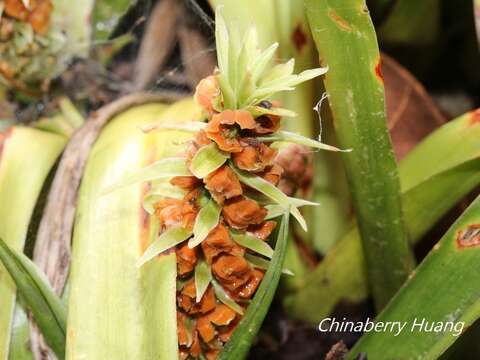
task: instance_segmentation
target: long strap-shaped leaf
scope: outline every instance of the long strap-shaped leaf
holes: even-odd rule
[[[359,352],[366,352],[369,358],[406,360],[411,359],[436,359],[457,339],[463,329],[480,317],[480,197],[478,197],[442,238],[416,270],[412,277],[378,317],[376,322],[396,321],[407,324],[407,329],[394,336],[388,332],[368,333],[362,337],[349,354],[349,359],[354,359]],[[437,331],[427,331],[419,325],[422,321],[430,326],[434,322]]]
[[[187,121],[197,118],[192,99],[186,99],[168,107],[161,104],[148,104],[132,108],[117,116],[103,129],[93,148],[87,163],[79,194],[72,252],[72,263],[70,276],[71,288],[69,300],[68,333],[76,336],[67,336],[67,359],[152,359],[169,360],[178,358],[178,345],[176,333],[176,257],[174,252],[154,258],[139,269],[134,264],[156,236],[156,223],[142,208],[142,197],[148,189],[146,185],[138,184],[122,188],[106,196],[99,196],[98,192],[110,184],[119,182],[133,172],[139,171],[152,161],[178,155],[182,150],[181,144],[189,139],[189,133],[167,130],[144,134],[140,128],[156,121]]]
[[[304,283],[309,285],[286,299],[286,304],[289,310],[290,315],[311,322],[318,322],[332,311],[336,304],[343,300],[347,300],[354,303],[364,300],[368,295],[365,270],[366,265],[361,252],[361,246],[358,229],[354,228],[329,252],[322,262],[313,272],[306,277]],[[416,244],[429,228],[433,225],[453,206],[473,189],[480,184],[480,160],[471,160],[471,161],[435,176],[415,187],[403,195],[406,224],[412,236],[412,244]]]
[[[307,14],[312,32],[322,63],[329,66],[324,82],[333,116],[337,136],[341,147],[354,149],[351,153],[343,154],[343,159],[361,235],[364,254],[367,265],[369,282],[377,309],[381,309],[395,293],[407,278],[414,265],[413,256],[410,250],[402,214],[400,194],[400,186],[395,159],[388,133],[386,121],[383,78],[380,73],[380,56],[374,29],[364,0],[305,0]]]
[[[245,358],[256,335],[266,315],[275,293],[282,272],[282,268],[286,250],[288,231],[289,214],[286,212],[279,226],[275,251],[267,271],[253,299],[240,323],[220,354],[218,360],[225,360],[236,359],[240,360]]]
[[[416,147],[400,164],[400,171],[403,193],[402,197],[406,223],[413,245],[453,206],[480,183],[480,147],[477,142],[480,135],[480,126],[474,122],[476,112],[471,112],[451,121],[437,130]],[[362,254],[358,229],[354,229],[335,245],[315,270],[304,280],[309,286],[302,289],[286,300],[291,315],[313,322],[319,321],[330,313],[336,304],[344,298],[354,303],[365,299],[368,293],[365,275],[365,262]]]
[[[0,259],[3,264],[15,282],[17,288],[31,311],[37,324],[43,333],[46,340],[55,352],[58,357],[63,359],[65,355],[66,315],[66,310],[63,304],[53,291],[46,280],[31,261],[25,255],[16,252],[9,248],[4,241],[0,238]]]
[[[13,250],[22,251],[27,237],[27,232],[32,214],[39,195],[46,179],[56,160],[66,144],[66,138],[40,130],[24,127],[13,127],[6,133],[3,144],[3,148],[0,152],[0,236]],[[13,320],[13,311],[15,304],[16,289],[12,279],[6,274],[6,270],[0,264],[0,360],[8,357],[10,348],[18,344],[12,337],[11,328]]]

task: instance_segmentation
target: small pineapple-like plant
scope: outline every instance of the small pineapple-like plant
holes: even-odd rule
[[[36,94],[47,89],[51,80],[62,72],[69,61],[76,55],[84,53],[87,48],[88,23],[83,18],[90,7],[84,0],[72,5],[71,13],[80,10],[74,15],[77,21],[71,21],[63,11],[63,1],[39,0],[6,0],[0,3],[0,84],[29,94]]]
[[[141,181],[151,181],[150,189],[145,196],[144,207],[156,221],[158,237],[144,252],[137,265],[141,266],[160,254],[175,251],[177,262],[177,323],[180,358],[202,358],[215,359],[240,322],[260,283],[274,253],[269,240],[277,225],[276,217],[289,212],[306,231],[307,226],[297,207],[314,204],[304,200],[288,197],[277,188],[283,169],[276,161],[277,150],[275,146],[279,141],[303,144],[318,149],[339,150],[335,148],[281,129],[281,116],[296,116],[293,112],[283,108],[271,98],[276,92],[294,90],[295,85],[326,73],[326,68],[309,70],[297,75],[293,74],[293,60],[286,63],[270,66],[277,44],[263,51],[258,50],[255,28],[250,29],[241,42],[234,28],[229,32],[221,16],[217,13],[216,22],[217,55],[219,67],[214,74],[202,80],[196,88],[195,99],[202,109],[206,121],[194,121],[178,124],[165,122],[144,128],[144,131],[160,131],[165,128],[193,132],[193,138],[185,144],[184,152],[177,157],[162,159],[115,184],[113,188]]]

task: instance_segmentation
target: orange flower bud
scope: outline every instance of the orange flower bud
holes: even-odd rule
[[[209,114],[214,113],[214,103],[216,98],[220,96],[220,89],[218,81],[215,75],[211,75],[206,78],[201,80],[197,86],[194,96],[195,101]]]

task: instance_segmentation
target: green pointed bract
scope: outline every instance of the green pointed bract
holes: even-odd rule
[[[101,195],[105,195],[115,190],[134,184],[163,178],[168,179],[177,176],[190,176],[191,174],[188,169],[186,163],[186,159],[181,157],[173,157],[159,160],[152,164],[126,176],[118,182],[108,186],[101,192]]]
[[[220,13],[220,7],[216,8],[216,40],[219,71],[218,77],[224,102],[224,109],[244,109],[270,98],[275,93],[294,90],[295,86],[326,73],[327,68],[321,68],[306,70],[299,74],[293,74],[294,68],[294,58],[283,64],[278,64],[269,69],[269,65],[279,44],[274,44],[262,52],[259,48],[258,34],[254,28],[249,29],[241,40],[237,27],[233,26],[228,29]]]
[[[250,254],[246,253],[248,254],[245,254],[245,259],[254,267],[259,269],[266,270],[268,269],[270,265],[270,261],[261,257]],[[288,269],[283,268],[285,269],[282,269],[282,273],[287,275],[294,276],[294,273]]]
[[[196,300],[197,303],[200,302],[212,279],[211,269],[207,262],[202,259],[200,259],[195,267],[195,272],[194,276],[195,278]]]
[[[179,227],[173,227],[163,232],[147,249],[143,254],[141,258],[138,260],[137,265],[139,267],[143,265],[147,262],[163,252],[175,246],[189,238],[192,234],[192,232],[182,227],[178,226]]]
[[[204,146],[198,150],[191,161],[190,170],[197,178],[203,178],[220,167],[225,163],[229,156],[229,155],[220,151],[215,143],[213,143]]]
[[[240,306],[232,299],[218,282],[217,282],[213,277],[211,281],[215,292],[215,294],[219,301],[226,305],[236,312],[242,316],[244,312],[241,306]]]
[[[303,217],[297,207],[293,205],[289,197],[285,195],[282,191],[269,182],[260,177],[246,172],[238,169],[234,166],[230,166],[239,178],[241,182],[262,193],[283,207],[284,211],[287,209],[290,209],[291,214],[295,217],[303,229],[307,232],[307,225]]]
[[[273,255],[273,249],[264,241],[252,235],[239,233],[235,232],[231,232],[231,236],[236,243],[246,248],[264,256],[270,259]]]
[[[201,208],[196,217],[194,226],[193,231],[194,237],[189,241],[188,245],[191,249],[198,245],[208,236],[209,232],[217,226],[219,222],[220,215],[221,209],[213,198],[208,201],[207,205]]]
[[[260,141],[271,142],[279,141],[293,143],[303,145],[322,150],[325,150],[337,152],[350,152],[352,149],[342,150],[333,146],[325,144],[320,142],[303,136],[292,132],[284,131],[279,131],[272,135],[260,137],[256,138]]]

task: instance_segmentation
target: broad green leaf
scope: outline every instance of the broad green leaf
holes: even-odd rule
[[[267,270],[268,269],[270,265],[270,261],[261,257],[246,253],[245,258],[253,267],[258,268],[263,270]],[[283,268],[285,269],[282,269],[282,273],[287,275],[294,276],[294,273],[288,269]]]
[[[36,267],[34,263],[24,255],[15,251],[8,247],[4,241],[0,238],[0,260],[3,264],[16,284],[17,288],[28,307],[32,311],[35,321],[39,327],[47,342],[55,352],[58,357],[63,359],[65,355],[66,315],[66,310],[60,298],[54,292],[48,283],[48,281]]]
[[[191,161],[190,170],[197,178],[203,178],[220,167],[225,163],[229,156],[218,149],[217,145],[215,143],[211,143],[200,148],[196,153]]]
[[[168,130],[145,134],[139,129],[153,122],[189,121],[196,118],[199,110],[190,97],[168,106],[160,103],[151,103],[133,107],[112,118],[101,132],[91,151],[80,186],[72,251],[70,279],[71,286],[68,309],[68,333],[75,336],[67,336],[67,359],[152,359],[165,360],[178,359],[178,342],[176,332],[176,257],[174,251],[168,251],[140,267],[135,266],[142,253],[157,237],[155,217],[148,216],[142,207],[142,199],[150,186],[144,182],[121,188],[107,196],[98,196],[99,191],[112,183],[118,183],[126,176],[141,170],[147,164],[180,154],[183,150],[182,144],[192,136],[185,132]]]
[[[138,261],[137,263],[137,267],[141,267],[147,262],[163,252],[171,248],[188,239],[192,235],[191,231],[182,227],[178,226],[179,227],[173,227],[163,232],[146,250]]]
[[[249,350],[256,336],[267,313],[273,298],[280,279],[287,245],[289,215],[288,211],[284,216],[278,229],[275,250],[270,265],[263,278],[262,281],[246,311],[244,316],[235,330],[232,336],[219,355],[218,360],[243,359],[247,356]]]
[[[194,276],[195,280],[196,296],[196,303],[200,302],[212,279],[211,269],[207,262],[202,259],[198,261],[198,262],[195,268],[195,272]]]
[[[255,252],[265,256],[268,258],[272,257],[274,251],[268,244],[268,243],[252,235],[239,233],[231,231],[231,235],[234,241],[238,244]]]
[[[193,238],[189,240],[188,247],[193,248],[201,243],[208,235],[211,230],[217,226],[219,221],[221,209],[220,207],[212,197],[208,202],[207,205],[201,208],[196,217],[193,230]]]
[[[260,137],[256,138],[260,141],[270,142],[279,141],[294,143],[311,147],[322,150],[325,150],[337,152],[350,152],[352,149],[342,150],[330,145],[324,144],[320,142],[300,135],[292,132],[284,131],[279,131],[272,135]]]
[[[172,157],[170,158],[162,159],[133,173],[127,175],[118,182],[111,184],[104,188],[101,194],[104,195],[121,188],[134,184],[149,181],[165,178],[169,178],[177,176],[192,176],[187,167],[186,159],[181,157]]]
[[[0,157],[0,235],[9,247],[17,251],[22,251],[27,237],[27,232],[36,203],[45,181],[67,142],[65,137],[32,128],[18,126],[12,128],[6,132]],[[15,284],[0,263],[0,360],[8,357],[10,347],[16,345],[11,340],[11,329],[15,304],[16,291]]]
[[[250,174],[247,172],[237,169],[233,164],[231,167],[238,177],[239,177],[240,181],[249,186],[262,193],[286,209],[290,209],[291,214],[295,217],[303,229],[307,232],[307,225],[303,217],[297,207],[293,206],[289,198],[279,189],[269,182],[260,177]]]
[[[461,215],[418,267],[406,283],[377,318],[376,322],[394,321],[407,324],[408,328],[394,336],[389,332],[367,332],[354,346],[347,358],[354,359],[358,353],[368,353],[369,358],[396,359],[437,359],[453,342],[457,340],[463,329],[468,327],[480,317],[480,274],[479,269],[480,247],[480,197],[478,197],[462,215]],[[419,326],[412,328],[414,322],[421,323],[422,321],[439,326],[433,331],[427,331]],[[457,325],[460,321],[464,324]]]
[[[215,292],[215,294],[219,301],[226,305],[236,312],[242,316],[244,312],[242,307],[235,302],[227,293],[219,283],[218,283],[213,277],[211,281]]]

